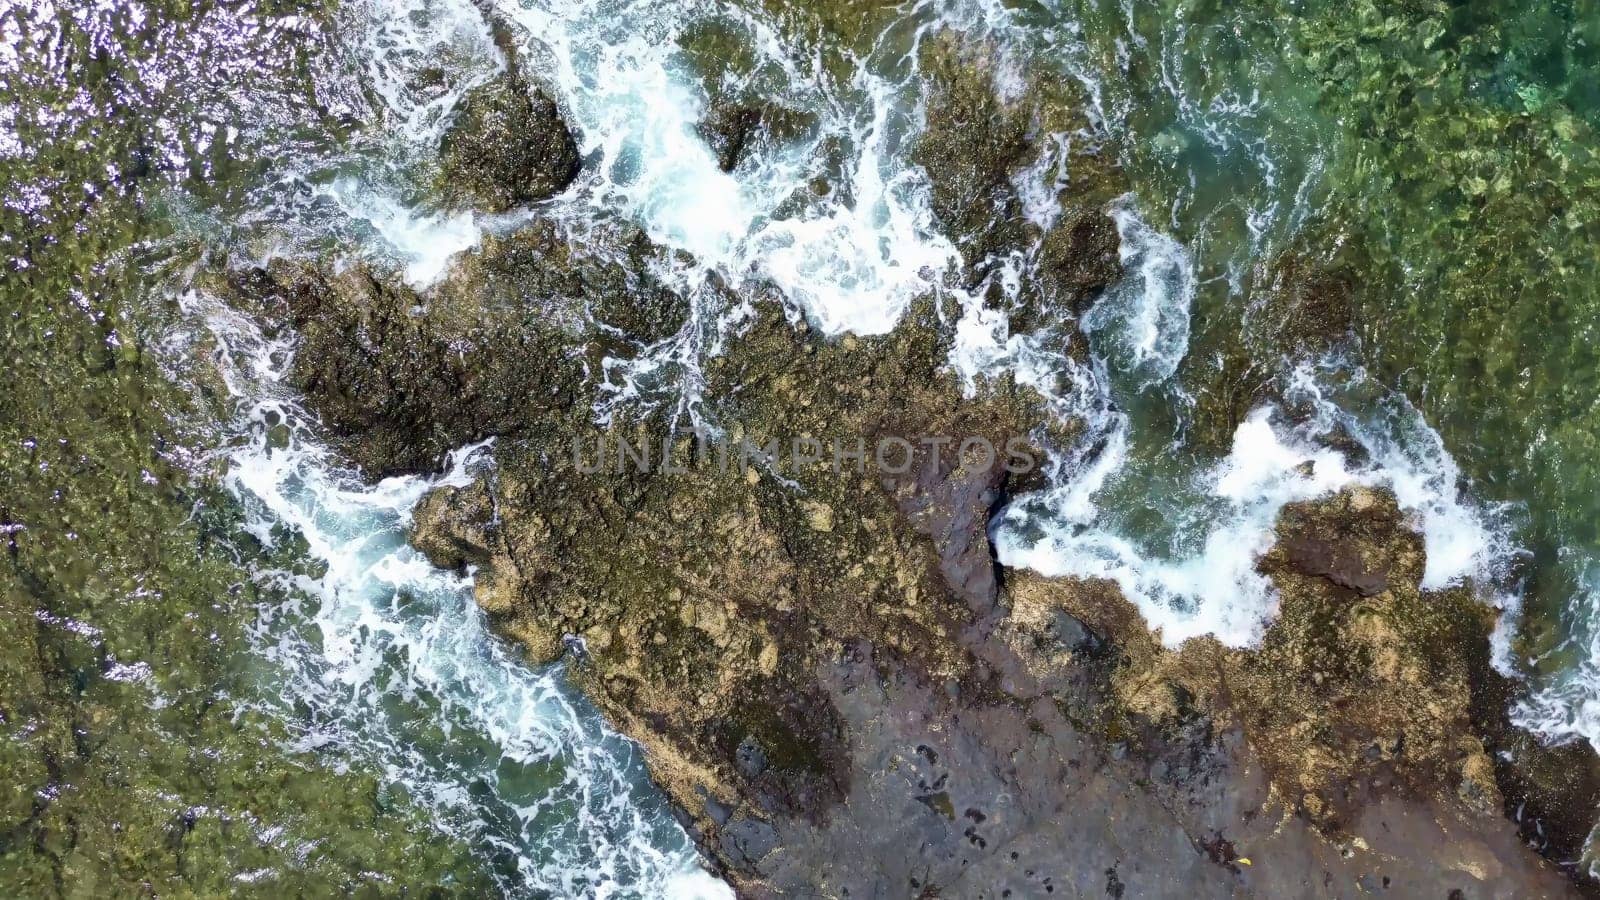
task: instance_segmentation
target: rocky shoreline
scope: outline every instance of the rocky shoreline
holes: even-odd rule
[[[1258,648],[1234,651],[1206,638],[1166,649],[1114,586],[1000,568],[987,541],[991,515],[1038,480],[927,435],[976,436],[996,447],[1020,440],[1039,461],[1055,439],[1037,393],[1003,379],[969,393],[948,368],[951,311],[926,298],[886,337],[823,337],[758,288],[743,333],[705,363],[699,403],[739,442],[901,439],[916,450],[901,473],[782,460],[729,470],[694,454],[708,440],[668,408],[622,408],[599,430],[590,405],[607,365],[679,330],[690,313],[686,300],[648,277],[649,239],[626,229],[580,247],[540,218],[463,256],[441,286],[419,293],[372,269],[281,262],[218,276],[214,288],[301,335],[294,376],[309,402],[370,477],[432,469],[448,448],[495,436],[494,466],[469,488],[440,488],[416,510],[413,543],[439,566],[475,569],[478,602],[536,665],[559,660],[617,728],[643,745],[652,774],[727,880],[744,896],[1340,896],[1543,897],[1595,889],[1576,872],[1600,793],[1600,768],[1586,748],[1543,748],[1504,719],[1511,687],[1488,665],[1493,613],[1466,590],[1421,591],[1422,540],[1390,494],[1361,488],[1285,508],[1260,571],[1274,581],[1282,607]],[[981,284],[984,262],[1009,251],[1038,254],[1040,276],[1008,311],[1019,329],[1057,329],[1069,353],[1087,353],[1074,321],[1119,275],[1116,228],[1103,209],[1123,189],[1113,165],[1083,150],[1059,221],[1046,231],[1022,218],[1010,175],[1031,157],[1039,116],[1071,117],[1074,99],[1040,88],[1045,103],[1026,108],[997,99],[981,54],[944,39],[923,48],[930,87],[927,132],[914,157],[933,174],[935,212]],[[441,151],[453,188],[495,211],[550,195],[574,177],[573,143],[547,99],[525,103],[513,69],[508,84],[475,93]],[[1279,317],[1298,345],[1350,327],[1333,278],[1284,263]],[[684,467],[587,467],[570,451],[611,437],[681,451]],[[773,115],[733,112],[707,127],[738,126],[720,147],[724,169]],[[1266,396],[1244,376],[1218,389],[1220,430]]]

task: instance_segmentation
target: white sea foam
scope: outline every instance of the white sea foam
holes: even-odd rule
[[[1117,369],[1136,375],[1145,384],[1163,383],[1174,374],[1188,348],[1190,311],[1196,288],[1193,264],[1186,249],[1177,240],[1150,227],[1138,214],[1131,195],[1116,200],[1107,211],[1119,228],[1119,257],[1125,274],[1085,316],[1080,326],[1090,335],[1102,337],[1096,347]]]
[[[360,0],[351,6],[346,28],[355,47],[355,58],[364,75],[362,85],[378,96],[381,134],[390,139],[426,146],[437,144],[461,95],[504,69],[505,60],[497,52],[488,22],[472,3],[459,0]]]
[[[788,47],[767,24],[731,8],[717,11],[743,32],[769,75],[770,99],[818,116],[818,126],[789,146],[763,148],[731,173],[722,172],[698,129],[706,108],[703,90],[680,61],[675,39],[708,8],[698,4],[593,1],[569,4],[500,4],[500,11],[526,29],[528,60],[559,94],[583,140],[584,155],[599,160],[572,204],[575,210],[599,206],[640,223],[657,242],[691,253],[694,275],[711,270],[734,285],[764,278],[826,333],[880,333],[891,329],[912,298],[931,289],[957,258],[951,245],[934,228],[923,174],[905,161],[905,137],[917,124],[916,91],[861,64],[848,84],[836,84],[809,49]],[[828,173],[830,140],[850,148],[848,163],[826,196],[817,196],[809,186]]]
[[[1162,544],[1153,546],[1129,536],[1116,510],[1102,508],[1096,496],[1116,479],[1141,477],[1126,469],[1127,419],[1117,416],[1100,426],[1098,453],[1063,469],[1057,486],[1010,507],[995,536],[1000,562],[1030,568],[1045,574],[1103,578],[1116,582],[1170,646],[1207,633],[1234,647],[1255,643],[1277,608],[1271,583],[1255,569],[1260,556],[1271,547],[1277,515],[1286,504],[1318,498],[1357,484],[1390,488],[1423,534],[1428,561],[1422,587],[1435,590],[1473,579],[1492,585],[1515,550],[1494,525],[1496,511],[1473,502],[1458,489],[1458,473],[1435,434],[1403,399],[1383,395],[1361,415],[1348,412],[1324,383],[1337,380],[1346,393],[1376,394],[1366,374],[1335,363],[1320,367],[1300,366],[1286,380],[1285,399],[1299,407],[1304,417],[1292,424],[1272,405],[1256,409],[1237,427],[1229,454],[1170,497],[1150,496],[1148,502],[1164,505],[1175,532]],[[1361,446],[1367,458],[1357,465],[1325,443],[1338,430]]]
[[[335,203],[354,221],[371,229],[374,243],[401,264],[405,280],[415,288],[425,288],[439,281],[448,270],[451,257],[478,244],[483,231],[471,212],[448,214],[410,208],[383,190],[372,190],[353,178],[341,178],[317,192]]]
[[[1582,622],[1583,610],[1600,609],[1600,586],[1597,582],[1592,563],[1583,567],[1580,593],[1573,599],[1573,609],[1578,612],[1573,634],[1549,652],[1551,656],[1576,660],[1541,684],[1527,696],[1519,700],[1512,710],[1512,720],[1553,744],[1586,741],[1600,753],[1600,637],[1592,623]]]

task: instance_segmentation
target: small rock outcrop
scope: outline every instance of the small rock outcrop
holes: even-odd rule
[[[814,117],[778,104],[741,98],[714,98],[698,129],[717,158],[719,168],[725,172],[733,172],[751,149],[763,143],[782,144],[795,139],[814,127]]]
[[[513,67],[466,93],[440,146],[440,186],[448,204],[473,208],[496,214],[549,198],[566,188],[577,175],[580,165],[576,141],[555,102]]]
[[[299,339],[291,376],[353,458],[373,478],[434,469],[451,449],[492,436],[515,434],[541,410],[570,408],[579,384],[579,367],[567,346],[567,338],[535,310],[480,302],[478,298],[439,292],[426,299],[360,263],[334,275],[304,264],[276,261],[267,266],[235,275],[235,289],[276,318],[292,325]]]
[[[968,286],[976,288],[1008,260],[1029,259],[1033,269],[1009,300],[1012,331],[1017,333],[1060,324],[1084,313],[1122,273],[1118,228],[1106,207],[1126,187],[1111,156],[1081,137],[1091,129],[1081,115],[1082,101],[1071,85],[1047,78],[1030,81],[1024,99],[1004,100],[997,92],[993,54],[942,31],[923,43],[920,59],[925,84],[926,126],[912,152],[911,160],[929,172],[934,215],[966,259]],[[1041,223],[1025,215],[1022,188],[1028,178],[1039,182],[1028,189],[1053,195],[1059,209],[1052,220]],[[1069,173],[1065,184],[1056,184],[1059,172]]]

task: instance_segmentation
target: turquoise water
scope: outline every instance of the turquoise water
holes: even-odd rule
[[[1252,328],[1279,254],[1293,253],[1341,274],[1356,296],[1354,362],[1414,404],[1471,481],[1469,495],[1517,550],[1500,549],[1486,579],[1527,599],[1516,661],[1541,692],[1524,717],[1553,739],[1596,739],[1593,566],[1598,551],[1594,331],[1600,310],[1595,277],[1597,50],[1600,9],[1589,3],[1356,4],[1186,4],[1098,7],[1073,13],[1100,25],[1082,29],[1114,111],[1132,136],[1126,153],[1147,205],[1171,211],[1174,232],[1194,249],[1206,288],[1196,297],[1197,335],[1181,378],[1201,389],[1229,376],[1208,361]],[[1132,79],[1105,78],[1113,58]]]

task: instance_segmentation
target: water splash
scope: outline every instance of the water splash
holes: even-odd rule
[[[1154,230],[1139,215],[1131,195],[1117,199],[1107,211],[1119,229],[1119,258],[1125,274],[1084,317],[1080,327],[1095,340],[1096,349],[1118,369],[1139,378],[1142,387],[1162,383],[1172,378],[1189,347],[1190,311],[1197,290],[1194,268],[1186,248],[1170,236]]]
[[[1127,416],[1110,412],[1088,429],[1089,441],[1058,457],[1053,487],[1009,506],[994,532],[997,555],[1002,564],[1031,568],[1046,575],[1103,578],[1116,583],[1168,645],[1210,634],[1232,647],[1256,644],[1276,612],[1277,598],[1269,580],[1255,569],[1259,558],[1272,546],[1277,517],[1286,504],[1321,498],[1354,485],[1389,488],[1420,529],[1428,556],[1422,589],[1442,589],[1469,582],[1489,590],[1503,583],[1518,550],[1508,537],[1507,509],[1477,503],[1459,488],[1459,472],[1436,434],[1404,398],[1380,389],[1363,370],[1336,359],[1296,367],[1283,378],[1283,402],[1296,410],[1293,421],[1277,403],[1259,406],[1236,428],[1229,455],[1188,478],[1165,485],[1129,457],[1130,431]],[[1143,486],[1144,502],[1158,507],[1169,527],[1153,538],[1128,525],[1127,510],[1103,495],[1124,479]],[[1365,460],[1358,463],[1328,446],[1337,434],[1361,447]],[[1495,596],[1500,605],[1513,605],[1513,596]]]
[[[941,274],[959,259],[934,226],[924,175],[906,162],[907,139],[919,126],[915,79],[875,59],[854,58],[847,82],[831,74],[814,48],[795,47],[759,17],[730,6],[645,0],[592,0],[570,4],[499,4],[498,11],[522,27],[530,65],[556,89],[582,138],[584,156],[599,160],[566,208],[583,217],[602,209],[638,222],[657,242],[690,254],[681,281],[695,285],[711,272],[732,286],[774,285],[797,313],[807,315],[827,333],[881,333],[892,328],[911,299],[937,287]],[[803,111],[818,121],[790,142],[749,155],[733,172],[723,172],[699,131],[708,99],[694,72],[681,60],[680,40],[690,26],[715,20],[735,30],[756,56],[765,102]],[[848,163],[835,172],[840,147]]]

